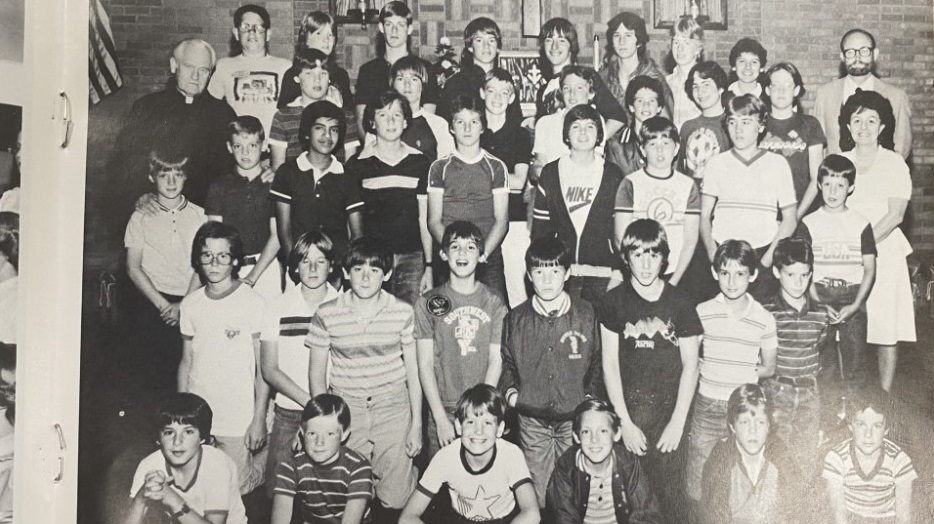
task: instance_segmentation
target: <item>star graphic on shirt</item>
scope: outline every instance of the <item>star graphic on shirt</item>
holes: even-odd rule
[[[466,518],[470,520],[487,520],[495,518],[490,508],[502,495],[493,495],[487,498],[483,486],[478,486],[476,494],[474,498],[468,498],[458,495],[458,513]]]

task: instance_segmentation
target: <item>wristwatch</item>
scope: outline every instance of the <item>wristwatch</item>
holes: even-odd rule
[[[191,509],[187,503],[184,503],[182,507],[177,511],[173,514],[173,518],[177,519],[187,514],[191,511]]]

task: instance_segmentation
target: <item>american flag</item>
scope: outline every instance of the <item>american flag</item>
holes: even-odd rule
[[[124,84],[119,69],[109,18],[100,0],[90,1],[89,64],[89,95],[92,104],[96,104],[104,97],[114,92]]]

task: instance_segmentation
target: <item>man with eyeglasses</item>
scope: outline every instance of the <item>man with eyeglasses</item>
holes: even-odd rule
[[[822,86],[818,89],[812,114],[818,119],[822,126],[828,141],[828,153],[840,153],[840,131],[838,119],[842,105],[858,89],[875,91],[887,98],[892,105],[896,123],[894,133],[895,149],[904,159],[910,154],[912,138],[910,123],[910,111],[908,98],[904,91],[885,82],[873,74],[875,63],[879,53],[874,36],[864,29],[852,29],[844,34],[840,46],[840,57],[844,64],[847,75]]]
[[[277,105],[283,82],[295,79],[286,79],[285,74],[291,65],[290,60],[268,54],[267,47],[272,32],[270,26],[270,16],[266,9],[260,6],[250,4],[241,7],[235,11],[233,19],[233,37],[239,44],[242,53],[235,56],[220,58],[217,62],[216,70],[208,85],[208,92],[216,98],[227,101],[239,116],[247,115],[256,117],[261,121],[268,137]]]
[[[205,41],[193,38],[184,40],[174,48],[169,64],[173,76],[164,90],[143,96],[134,103],[117,138],[107,171],[112,190],[107,192],[103,206],[111,211],[115,230],[122,229],[135,207],[155,213],[156,207],[149,180],[149,153],[153,146],[170,140],[182,150],[178,152],[189,158],[188,180],[184,192],[188,200],[203,206],[209,183],[229,169],[230,157],[226,145],[226,125],[237,116],[228,103],[213,97],[205,90],[217,59],[213,48]]]

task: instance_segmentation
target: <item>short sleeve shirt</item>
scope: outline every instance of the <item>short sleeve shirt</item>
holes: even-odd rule
[[[791,118],[780,120],[769,115],[766,124],[766,133],[759,145],[760,149],[770,151],[781,155],[787,160],[792,173],[796,199],[799,203],[811,181],[811,169],[808,149],[813,146],[825,146],[827,141],[819,122],[815,117],[800,113],[794,113]]]
[[[286,160],[291,160],[303,153],[298,137],[302,113],[304,108],[301,104],[301,100],[299,99],[281,108],[274,114],[269,135],[269,143],[286,147]]]
[[[468,295],[459,293],[446,283],[419,297],[415,305],[415,340],[430,339],[434,344],[434,372],[442,402],[446,408],[454,408],[463,391],[483,381],[489,364],[489,350],[491,344],[500,345],[503,319],[506,313],[506,307],[502,299],[485,285],[478,282],[476,291]]]
[[[218,59],[215,70],[208,86],[209,93],[216,98],[227,101],[238,116],[248,115],[257,117],[261,122],[268,137],[285,77],[285,73],[291,66],[290,60],[269,55],[257,57],[248,57],[241,54],[233,57],[225,57]]]
[[[181,301],[179,326],[182,336],[192,343],[192,360],[188,378],[189,391],[202,397],[211,407],[214,413],[212,431],[216,436],[244,436],[253,416],[254,398],[253,393],[256,364],[254,343],[259,337],[264,310],[264,299],[250,287],[235,282],[233,287],[220,296],[208,296],[207,287],[194,291]]]
[[[531,137],[527,129],[521,127],[520,123],[509,120],[508,115],[506,122],[498,131],[486,129],[481,137],[481,145],[483,149],[504,162],[509,173],[514,173],[518,164],[531,164],[532,152],[531,154],[532,142]],[[509,207],[509,221],[526,221],[527,215],[527,207],[523,199],[523,188],[514,189],[510,188]]]
[[[373,498],[373,474],[370,464],[365,458],[349,448],[342,447],[336,460],[327,465],[315,464],[303,450],[278,465],[275,493],[297,498],[301,505],[300,510],[304,522],[315,523],[340,524],[348,501],[354,499],[363,499],[368,501]]]
[[[484,236],[488,235],[494,224],[494,211],[493,202],[495,194],[508,194],[508,187],[506,177],[507,169],[504,162],[483,150],[477,158],[467,159],[455,152],[432,163],[429,171],[428,192],[438,192],[443,194],[442,222],[445,227],[454,221],[465,220],[473,223],[480,229]]]
[[[151,216],[135,210],[127,225],[124,242],[127,248],[140,249],[142,253],[141,267],[143,271],[159,292],[182,297],[187,293],[194,271],[191,265],[191,247],[196,233],[206,219],[202,208],[186,200],[174,209],[169,209],[156,202],[159,211]]]
[[[239,491],[239,479],[236,465],[226,453],[212,446],[202,445],[202,453],[197,473],[190,485],[185,487],[175,486],[176,490],[190,508],[203,516],[216,515],[226,515],[226,524],[247,524],[247,518]],[[161,450],[157,450],[143,459],[138,466],[134,475],[129,497],[135,497],[144,484],[145,476],[149,471],[158,470],[169,476],[166,460]]]
[[[731,146],[730,139],[725,127],[725,114],[716,117],[699,116],[684,123],[680,130],[681,144],[679,160],[683,172],[698,180],[704,179],[705,177],[707,163],[715,156],[728,150]]]
[[[855,455],[856,451],[852,439],[848,439],[828,452],[825,458],[822,477],[829,480],[842,480],[844,485],[843,495],[847,512],[867,518],[877,519],[896,518],[895,489],[910,489],[912,483],[918,476],[908,455],[898,446],[889,440],[884,438],[879,460],[868,474],[862,472]]]
[[[701,194],[716,197],[717,201],[712,226],[712,236],[718,244],[730,239],[746,240],[755,248],[766,246],[772,242],[778,229],[777,217],[779,209],[796,203],[790,168],[784,158],[774,153],[760,150],[752,159],[747,160],[730,150],[711,159],[707,165]]]
[[[888,211],[888,198],[894,198],[908,201],[912,197],[912,181],[908,166],[898,153],[880,146],[874,164],[867,169],[857,172],[855,189],[847,200],[847,206],[861,214],[872,224],[877,223]],[[900,228],[895,228],[889,236],[881,242],[891,247],[880,249],[880,252],[894,256],[905,256],[911,252],[911,247]],[[850,151],[842,155],[854,161],[855,151]]]
[[[517,506],[515,492],[518,487],[531,482],[530,474],[523,453],[517,446],[501,439],[497,439],[490,463],[480,471],[472,471],[466,462],[465,452],[459,438],[440,450],[431,461],[417,487],[419,491],[430,498],[437,494],[443,484],[448,486],[453,509],[461,516],[470,521],[480,522],[505,518],[511,515]]]
[[[259,254],[263,249],[270,236],[269,218],[274,216],[274,206],[268,197],[271,183],[263,182],[261,176],[256,176],[252,181],[237,174],[228,174],[213,182],[209,187],[205,205],[205,214],[209,216],[221,216],[224,223],[231,225],[237,229],[244,243],[244,252],[248,255]]]
[[[877,254],[876,244],[871,225],[868,220],[853,209],[847,209],[838,213],[828,213],[822,208],[802,218],[801,235],[807,238],[812,246],[814,257],[813,282],[820,282],[826,279],[839,279],[855,285],[861,284],[863,277],[863,256]]]

